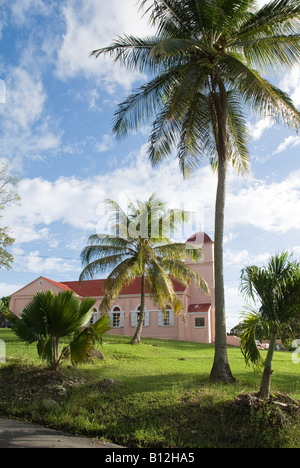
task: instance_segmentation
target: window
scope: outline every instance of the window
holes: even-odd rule
[[[158,326],[168,327],[170,326],[174,326],[174,313],[170,306],[167,306],[165,312],[161,311],[158,312]]]
[[[120,313],[114,312],[113,311],[112,317],[113,321],[112,319],[112,324],[114,328],[118,328],[120,327],[121,315]]]
[[[140,312],[137,312],[137,324],[139,322],[140,318]],[[144,327],[145,324],[145,314],[144,312],[143,325]]]
[[[131,314],[131,326],[133,327],[137,327],[139,318],[140,316],[140,310],[141,306],[137,307],[136,311],[132,311]],[[143,327],[145,327],[149,326],[150,320],[150,312],[145,310],[144,314]]]
[[[173,311],[167,310],[165,314],[164,315],[164,326],[170,326],[171,324],[171,312]]]
[[[205,326],[205,318],[195,318],[195,328],[204,328]]]
[[[121,311],[120,307],[116,306],[116,308],[115,306],[110,314],[111,324],[113,328],[120,328],[124,327],[124,312]]]

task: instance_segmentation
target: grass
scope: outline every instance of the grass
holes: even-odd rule
[[[259,388],[260,375],[246,367],[240,349],[228,348],[229,359],[232,371],[238,382],[233,385],[210,384],[209,378],[214,352],[213,345],[153,339],[144,339],[139,346],[129,345],[129,337],[106,335],[103,349],[104,359],[73,368],[66,363],[59,374],[55,374],[44,368],[38,359],[35,345],[27,346],[18,340],[10,330],[0,330],[0,339],[5,340],[7,363],[0,365],[0,415],[28,420],[79,435],[110,440],[126,447],[176,448],[263,447],[300,447],[300,420],[290,414],[276,411],[268,404],[255,411],[251,408],[239,407],[234,404],[237,394],[253,392]],[[290,353],[275,352],[274,367],[275,372],[272,381],[272,391],[288,394],[295,399],[300,399],[300,365],[293,364]]]

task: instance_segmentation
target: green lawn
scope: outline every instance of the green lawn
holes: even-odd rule
[[[103,349],[104,359],[74,369],[66,363],[59,374],[50,373],[40,363],[34,345],[28,347],[19,341],[10,330],[0,330],[0,338],[6,342],[7,363],[0,365],[0,414],[25,419],[85,436],[108,439],[125,446],[134,447],[300,447],[300,423],[298,419],[282,410],[275,412],[273,407],[267,405],[255,412],[249,408],[239,408],[233,403],[237,394],[257,391],[261,377],[246,366],[239,348],[228,348],[231,370],[237,379],[237,385],[210,384],[209,378],[214,352],[213,346],[193,343],[151,339],[146,339],[138,346],[128,345],[129,337],[105,336]],[[272,392],[286,393],[296,399],[300,399],[300,365],[293,364],[291,353],[275,352]]]

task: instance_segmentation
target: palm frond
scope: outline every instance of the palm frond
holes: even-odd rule
[[[241,350],[247,364],[252,363],[256,368],[260,369],[263,367],[264,361],[260,353],[256,344],[257,329],[259,328],[264,329],[264,332],[268,334],[268,324],[262,321],[261,315],[251,308],[247,308],[244,313],[242,322],[239,325],[239,332],[240,344]]]
[[[187,287],[192,284],[199,288],[205,295],[210,295],[209,287],[208,287],[207,283],[200,274],[190,267],[186,265],[183,261],[171,259],[162,258],[158,260],[163,269],[169,273],[170,277],[178,281],[183,285]]]
[[[152,37],[140,38],[129,35],[124,35],[124,37],[118,37],[110,46],[92,51],[91,55],[97,58],[102,55],[108,55],[114,58],[114,61],[119,63],[129,69],[137,70],[142,73],[147,73],[151,74],[161,70],[161,63],[154,57],[152,52],[154,47],[161,41],[160,37]]]
[[[275,0],[269,2],[257,11],[249,15],[247,20],[239,27],[234,36],[240,39],[247,39],[255,37],[271,36],[285,34],[294,34],[299,32],[299,22],[300,6],[298,0]]]
[[[82,328],[90,319],[92,315],[92,311],[91,310],[97,300],[90,298],[84,298],[81,303],[74,295],[72,291],[65,291],[53,296],[52,300],[48,301],[45,307],[46,312],[47,334],[51,336],[54,336],[59,338],[71,335],[78,329]]]
[[[104,334],[111,329],[108,316],[104,314],[99,320],[85,328],[79,333],[76,335],[69,345],[70,351],[70,357],[73,365],[77,365],[85,362],[90,359],[91,353],[97,343],[102,343],[102,339]]]
[[[156,0],[153,2],[150,0],[139,0],[141,7],[139,8],[144,9],[146,5],[150,3],[150,6],[145,10],[145,14],[151,12],[150,19],[151,24],[157,27],[159,34],[170,34],[170,32],[174,30],[183,32],[188,35],[191,35],[192,29],[189,24],[191,19],[189,12],[182,3],[175,0]]]
[[[140,87],[138,91],[129,96],[126,100],[119,104],[114,117],[113,127],[113,131],[116,135],[119,138],[137,130],[140,123],[153,118],[161,106],[165,95],[167,94],[167,90],[171,87],[176,78],[176,72],[179,73],[174,69],[170,69],[156,77],[148,83]]]
[[[231,151],[231,157],[230,159],[234,168],[240,173],[247,174],[249,170],[250,158],[248,148],[249,131],[239,97],[236,92],[230,91],[227,93],[228,97],[228,114],[229,132]]]
[[[148,265],[148,273],[147,277],[151,287],[151,294],[153,298],[155,303],[159,305],[162,310],[165,311],[168,304],[171,304],[175,314],[179,314],[180,311],[184,310],[183,305],[176,294],[174,290],[173,284],[171,279],[161,266],[157,262],[153,261]]]
[[[263,70],[269,69],[278,72],[279,70],[293,67],[295,63],[299,62],[300,56],[300,33],[296,34],[290,35],[280,35],[260,38],[237,42],[233,45],[237,50],[241,50],[250,66],[258,67]]]
[[[139,267],[136,256],[134,256],[125,260],[116,266],[112,272],[109,275],[105,281],[103,289],[104,293],[104,297],[101,303],[100,308],[102,312],[106,312],[110,310],[111,303],[118,297],[120,292],[122,288],[127,286],[140,274]]]
[[[256,71],[248,67],[236,56],[225,54],[221,61],[222,72],[227,79],[230,80],[232,88],[240,94],[241,99],[255,111],[265,117],[270,117],[274,120],[285,124],[291,128],[299,129],[300,125],[300,113],[295,107],[290,97],[284,92],[271,84],[265,79],[260,76]]]

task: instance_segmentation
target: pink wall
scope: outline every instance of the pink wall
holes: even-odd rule
[[[39,277],[34,281],[23,288],[19,290],[11,296],[10,305],[10,310],[18,316],[20,316],[22,311],[25,306],[33,297],[37,292],[42,291],[52,290],[54,294],[58,294],[62,289],[58,286],[53,283],[42,277]]]
[[[143,337],[150,337],[165,338],[207,343],[214,342],[215,335],[214,324],[214,283],[213,244],[209,239],[202,247],[204,257],[202,264],[195,264],[187,259],[186,263],[198,272],[207,282],[211,293],[210,297],[206,295],[194,285],[189,286],[184,292],[179,292],[178,296],[183,303],[186,311],[189,311],[189,306],[197,304],[211,304],[210,308],[204,312],[198,312],[186,313],[186,321],[184,322],[182,316],[175,317],[172,326],[159,326],[158,321],[159,312],[157,306],[147,294],[146,298],[146,311],[150,311],[149,320],[149,325],[143,327]],[[46,278],[40,277],[11,296],[10,308],[16,315],[20,315],[24,307],[32,298],[36,292],[41,291],[51,290],[56,294],[66,287],[62,285],[48,280]],[[135,329],[131,323],[131,312],[136,310],[140,303],[140,294],[128,296],[120,296],[112,307],[118,306],[124,314],[124,323],[122,328],[113,328],[109,333],[129,336],[133,336]],[[98,311],[102,298],[98,296],[95,306]],[[199,326],[199,320],[195,322],[196,318],[205,320],[205,327]]]

